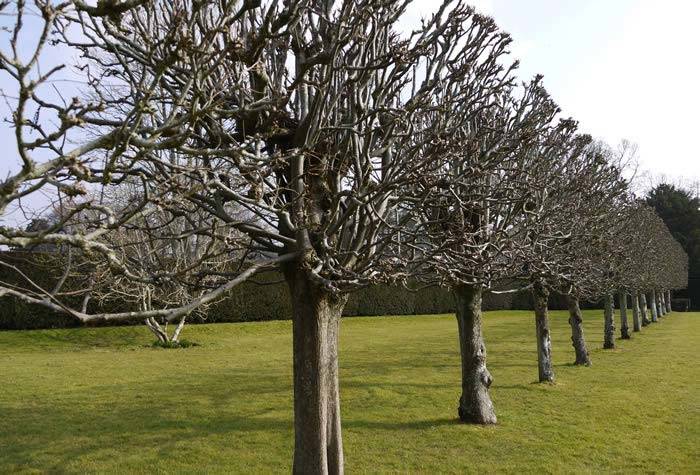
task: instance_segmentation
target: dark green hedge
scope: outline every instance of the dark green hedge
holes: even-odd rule
[[[24,274],[35,284],[45,289],[53,289],[61,276],[60,268],[63,267],[56,262],[61,256],[49,254],[29,252],[1,252],[0,259],[3,264],[0,268],[0,281],[26,288],[31,286],[23,276]],[[78,324],[72,317],[54,312],[40,305],[33,305],[11,297],[1,297],[0,302],[0,329],[21,329],[60,328],[74,326]]]
[[[206,322],[226,322],[286,319],[291,315],[291,307],[287,287],[279,274],[270,273],[257,278],[254,282],[245,283],[232,290],[228,297],[211,308],[206,318]],[[410,291],[405,288],[377,285],[352,293],[344,310],[345,316],[404,315],[449,313],[454,311],[454,300],[450,292],[446,289],[435,287],[424,288],[416,291]],[[484,297],[484,310],[511,308],[511,295],[489,295]]]
[[[205,318],[194,318],[191,322],[231,322],[285,319],[290,318],[291,310],[287,287],[280,274],[271,272],[256,277],[254,281],[245,283],[233,289],[226,299],[210,308]],[[416,291],[382,285],[377,285],[352,293],[343,314],[349,316],[436,314],[454,312],[454,299],[447,289],[435,287],[424,288]],[[0,298],[0,329],[27,329],[72,327],[80,325],[74,318],[48,310],[42,306],[28,304],[13,298]],[[19,268],[30,277],[48,288],[54,286],[59,273],[50,271],[50,260],[36,258],[36,253],[6,253],[0,253],[0,259]],[[510,294],[484,294],[483,310],[516,309],[532,309],[532,300],[528,291]],[[18,275],[3,265],[0,269],[0,279],[5,282],[17,282]],[[565,299],[553,296],[551,300],[551,308],[566,308]],[[106,311],[122,311],[127,309],[110,308],[92,309]]]

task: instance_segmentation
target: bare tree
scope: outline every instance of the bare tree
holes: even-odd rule
[[[531,152],[538,137],[548,129],[558,109],[542,86],[539,76],[519,89],[510,85],[505,70],[503,78],[494,83],[509,86],[499,90],[490,90],[479,84],[470,86],[489,93],[486,97],[470,91],[468,97],[479,97],[479,101],[459,103],[451,121],[461,121],[455,132],[461,147],[440,157],[442,162],[436,172],[419,183],[414,196],[421,234],[407,247],[413,252],[415,248],[430,258],[425,260],[425,274],[419,273],[421,280],[450,287],[455,295],[462,366],[462,390],[458,410],[461,421],[488,424],[496,422],[496,415],[488,391],[492,378],[486,366],[486,351],[481,329],[481,304],[483,291],[491,288],[492,284],[512,274],[511,266],[525,230],[519,223],[530,198],[533,163],[541,158]]]
[[[130,178],[140,179],[145,202],[119,211],[122,215],[84,227],[89,231],[74,234],[83,245],[101,251],[111,264],[111,271],[147,285],[181,277],[177,270],[151,272],[147,277],[123,263],[105,235],[161,208],[175,217],[182,206],[192,205],[240,238],[235,245],[249,249],[237,275],[184,307],[96,316],[73,311],[81,320],[164,317],[174,320],[211,301],[261,268],[281,267],[292,295],[295,398],[295,472],[337,473],[343,470],[338,383],[338,327],[347,292],[378,282],[400,282],[410,277],[410,254],[397,253],[398,234],[407,226],[416,231],[410,215],[391,222],[402,202],[402,193],[431,170],[433,157],[458,145],[445,134],[445,115],[439,112],[457,109],[455,103],[465,99],[459,88],[481,74],[474,68],[492,68],[505,41],[490,21],[459,2],[447,1],[415,31],[402,37],[393,28],[407,3],[366,1],[294,1],[281,6],[276,2],[179,2],[101,2],[95,7],[79,2],[59,6],[38,3],[50,16],[63,44],[80,52],[93,106],[82,113],[75,126],[96,139],[81,156],[97,150],[82,164],[81,181],[111,186]],[[239,219],[231,210],[247,210],[250,219]],[[88,207],[105,209],[105,205],[86,201]],[[9,239],[21,245],[19,235]],[[50,232],[36,238],[51,239]]]
[[[74,254],[63,260],[66,269],[56,286],[45,289],[15,268],[23,283],[10,285],[0,284],[0,293],[69,313],[83,322],[121,320],[152,317],[176,319],[213,300],[260,269],[278,265],[279,257],[251,263],[242,268],[240,276],[233,277],[187,306],[169,309],[154,309],[146,312],[86,313],[85,309],[72,307],[62,297],[62,284],[79,257],[100,260],[113,276],[119,276],[147,286],[178,279],[178,274],[164,267],[145,275],[135,261],[127,259],[110,245],[111,235],[145,220],[159,208],[177,215],[188,200],[150,179],[158,160],[148,161],[155,166],[145,167],[136,159],[183,146],[174,136],[186,119],[174,119],[154,129],[143,125],[158,82],[142,83],[130,100],[121,100],[117,93],[120,84],[110,84],[106,69],[98,79],[92,76],[87,64],[82,65],[87,81],[80,92],[82,96],[67,100],[53,88],[53,82],[66,67],[60,64],[47,70],[41,68],[40,59],[71,32],[76,34],[73,20],[84,17],[86,10],[81,2],[74,4],[37,1],[30,6],[21,0],[13,4],[6,2],[1,5],[10,22],[0,56],[0,71],[17,84],[14,92],[2,91],[11,114],[9,125],[14,128],[19,170],[11,173],[0,185],[0,216],[21,212],[33,219],[42,208],[50,210],[56,218],[42,228],[7,226],[0,229],[0,245],[18,248],[36,249],[37,245],[50,245],[64,253],[73,248]],[[127,180],[140,189],[139,198],[117,207],[102,201],[104,194]],[[108,23],[141,1],[100,7],[90,21]],[[28,20],[40,23],[41,32],[37,39],[25,31]],[[83,29],[82,43],[73,45],[81,52],[90,44],[89,30]],[[124,120],[109,120],[120,115],[129,118]],[[192,235],[209,231],[196,229]],[[212,107],[208,102],[199,112]],[[121,66],[125,72],[130,68],[127,64]],[[176,100],[185,100],[185,96],[177,96]],[[26,52],[28,43],[34,47]],[[26,203],[36,203],[33,208]]]
[[[149,282],[136,282],[122,275],[113,275],[102,260],[95,261],[86,277],[89,281],[85,296],[105,305],[130,306],[134,311],[150,312],[156,309],[179,308],[196,301],[212,289],[220,285],[222,280],[233,272],[243,250],[236,251],[231,245],[237,238],[225,227],[219,230],[219,223],[197,208],[190,205],[189,209],[181,208],[178,215],[173,215],[161,207],[148,214],[105,236],[105,242],[118,254],[121,261],[129,261],[141,277],[156,275],[164,269],[168,269],[172,277],[163,281]],[[148,317],[143,321],[161,344],[176,347],[189,314],[182,314],[176,321],[172,333],[168,332],[169,320],[165,318]],[[140,201],[139,189],[126,182],[114,190],[115,194],[101,199],[117,209],[125,207],[132,201]],[[214,300],[196,308],[191,314],[204,316]],[[82,215],[79,223],[87,221]]]
[[[539,146],[540,153],[550,155],[549,162],[544,162],[540,173],[544,182],[533,194],[532,212],[527,216],[528,246],[522,247],[526,251],[522,274],[533,283],[533,296],[535,304],[540,374],[540,381],[552,381],[554,377],[551,367],[551,345],[546,310],[548,293],[553,290],[568,296],[572,342],[576,355],[575,364],[590,365],[590,359],[584,336],[579,300],[583,298],[590,299],[609,294],[616,284],[618,263],[622,258],[622,249],[617,238],[618,232],[625,225],[619,218],[626,202],[627,182],[622,176],[622,171],[603,144],[590,141],[590,137],[575,135],[575,123],[564,124]],[[607,314],[612,317],[611,307]]]
[[[629,291],[633,298],[633,331],[640,331],[642,326],[648,323],[645,292],[650,294],[652,319],[660,317],[666,309],[663,299],[667,288],[678,284],[685,285],[687,272],[683,266],[686,258],[678,249],[679,245],[672,236],[661,219],[653,209],[639,202],[629,201],[620,208],[615,241],[617,243],[608,260],[613,266],[612,281],[607,285],[620,289],[621,338],[630,338],[629,327],[626,317],[626,295]],[[654,306],[654,293],[660,298]]]

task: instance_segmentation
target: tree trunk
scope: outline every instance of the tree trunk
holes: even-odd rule
[[[646,294],[642,291],[640,294],[641,305],[642,317],[642,326],[647,326],[650,322],[648,315],[648,312]]]
[[[612,294],[606,292],[604,306],[605,306],[604,315],[604,349],[615,349],[615,341],[614,336],[615,332],[614,319],[614,303]]]
[[[497,420],[493,405],[488,390],[492,382],[492,378],[486,366],[486,351],[481,329],[482,313],[481,314],[482,292],[481,286],[469,285],[461,285],[454,289],[456,304],[462,367],[462,392],[459,402],[458,413],[461,420],[465,422],[480,424],[495,424]]]
[[[542,283],[538,282],[533,285],[533,296],[535,311],[536,334],[537,342],[539,382],[554,382],[554,373],[551,358],[551,338],[548,317],[548,301],[549,291]]]
[[[660,312],[659,312],[661,316],[665,316],[667,312],[666,310],[665,295],[665,290],[664,292],[663,290],[659,292],[659,302]]]
[[[633,316],[633,332],[637,332],[641,331],[641,320],[639,300],[639,294],[636,290],[632,292]]]
[[[591,364],[588,351],[586,345],[582,324],[582,317],[579,305],[579,299],[569,294],[568,300],[570,317],[569,318],[572,334],[571,338],[576,357],[574,365],[581,365],[590,366]]]
[[[651,321],[653,322],[657,322],[658,320],[658,310],[656,300],[656,293],[655,291],[651,291],[649,297],[649,305],[651,309],[652,318]]]
[[[667,309],[668,313],[671,313],[672,311],[672,306],[671,302],[672,302],[671,290],[667,290],[666,292],[667,300]]]
[[[184,327],[186,320],[186,315],[183,315],[180,320],[173,334],[171,341],[175,342],[179,342],[179,338],[182,331]]]
[[[168,343],[169,339],[166,331],[164,331],[160,324],[153,317],[149,317],[144,322],[149,329],[157,338],[159,342],[164,343]]]
[[[334,295],[324,290],[299,266],[291,264],[285,270],[285,277],[291,293],[293,317],[294,422],[295,438],[293,469],[294,474],[342,474],[344,467],[341,428],[338,369],[338,344],[340,317],[348,295]]]
[[[621,326],[621,339],[630,339],[631,337],[629,330],[627,315],[627,295],[626,291],[619,291],[619,303]]]

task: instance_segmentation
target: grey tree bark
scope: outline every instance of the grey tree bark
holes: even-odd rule
[[[186,315],[183,315],[180,319],[171,339],[176,342],[179,342],[179,338],[182,331],[184,327],[186,319]]]
[[[462,392],[459,402],[458,412],[460,419],[464,422],[480,424],[495,424],[497,420],[493,404],[489,394],[489,388],[492,382],[492,377],[486,366],[486,351],[481,328],[482,318],[482,287],[478,285],[461,285],[453,288],[456,304],[456,316],[458,324],[462,371]]]
[[[668,313],[668,305],[666,301],[666,292],[667,291],[663,290],[661,292],[661,309],[663,310],[664,316]]]
[[[633,332],[637,332],[641,331],[641,325],[642,327],[641,318],[639,300],[639,295],[638,291],[634,290],[631,295],[632,295],[633,313]]]
[[[642,326],[646,326],[651,322],[648,316],[648,312],[646,294],[643,292],[640,293],[640,297],[642,316]]]
[[[606,293],[604,301],[604,344],[603,348],[608,349],[615,349],[615,341],[614,310],[614,305],[612,293]]]
[[[144,322],[149,329],[157,338],[160,343],[167,344],[167,343],[174,344],[179,343],[179,338],[185,324],[187,315],[181,316],[175,329],[172,335],[168,335],[168,325],[167,320],[164,325],[159,324],[157,320],[153,317],[146,318]]]
[[[667,298],[667,309],[668,313],[672,312],[672,306],[671,302],[672,302],[671,290],[667,290],[666,292]]]
[[[629,329],[627,314],[627,291],[619,291],[619,307],[620,311],[621,331],[621,339],[630,339],[631,337]]]
[[[554,382],[554,373],[551,358],[551,337],[548,318],[548,301],[549,291],[541,282],[536,282],[533,286],[533,296],[535,312],[536,335],[537,341],[539,382]]]
[[[348,295],[337,296],[326,291],[298,266],[291,264],[285,268],[285,277],[291,293],[293,317],[294,424],[295,438],[293,472],[297,474],[343,474],[344,468],[340,413],[338,366],[338,343],[340,318]]]
[[[658,320],[658,309],[656,299],[656,292],[652,290],[649,295],[649,305],[651,309],[651,314],[652,316],[651,321],[653,322],[657,322]]]
[[[572,295],[569,295],[568,300],[570,317],[569,318],[569,322],[572,332],[571,341],[572,339],[572,345],[575,351],[575,365],[581,365],[590,366],[591,364],[589,354],[586,345],[582,323],[582,317],[579,304],[579,299]]]
[[[169,343],[169,338],[167,334],[160,325],[155,319],[151,317],[152,318],[146,318],[144,322],[147,327],[156,337],[160,343]]]

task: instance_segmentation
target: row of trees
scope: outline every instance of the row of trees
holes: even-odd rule
[[[63,276],[51,290],[26,280],[24,285],[0,283],[0,293],[69,313],[84,322],[142,319],[163,342],[178,336],[187,316],[202,309],[262,270],[281,269],[292,298],[295,438],[294,472],[339,474],[343,469],[338,372],[338,335],[341,313],[349,292],[376,283],[447,286],[455,293],[463,372],[459,414],[464,421],[493,424],[497,419],[488,392],[491,381],[481,329],[481,293],[531,287],[535,302],[540,381],[554,380],[546,305],[550,290],[571,295],[573,344],[588,362],[578,308],[578,298],[605,296],[607,328],[612,331],[612,292],[650,297],[652,316],[668,299],[667,291],[685,286],[687,259],[653,213],[633,198],[621,173],[626,151],[613,151],[578,132],[575,120],[563,119],[539,78],[520,84],[508,50],[511,39],[490,19],[457,0],[446,0],[413,31],[401,34],[396,28],[410,2],[363,0],[302,0],[279,2],[109,0],[93,6],[78,0],[0,3],[10,21],[0,58],[0,72],[15,83],[15,93],[6,93],[21,167],[0,183],[0,215],[38,213],[37,206],[48,207],[53,217],[44,226],[0,228],[0,245],[15,247],[52,246],[66,276],[78,273],[83,285],[66,289]],[[56,48],[74,53],[83,83],[76,98],[66,100],[53,87],[64,66],[40,67],[40,59]],[[129,301],[133,308],[107,314],[89,302],[96,297]],[[160,322],[177,322],[174,337]]]
[[[678,297],[687,297],[692,308],[697,309],[700,304],[700,194],[700,185],[682,184],[676,185],[660,182],[651,187],[645,198],[646,203],[654,208],[659,216],[664,220],[675,239],[681,244],[688,255],[689,263],[689,283],[687,291],[681,293]]]

